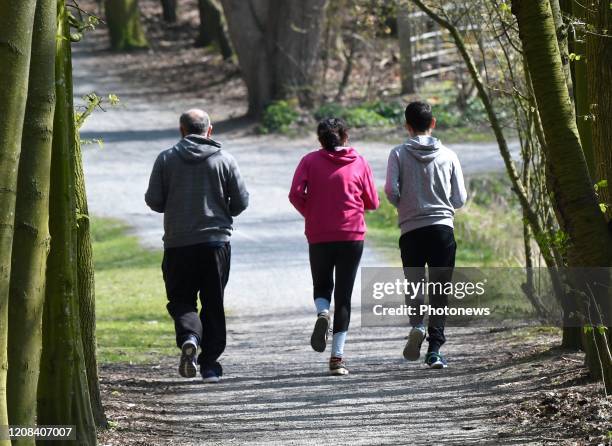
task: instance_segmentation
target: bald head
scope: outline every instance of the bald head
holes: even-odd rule
[[[190,109],[182,114],[180,117],[180,127],[182,135],[185,136],[190,134],[201,135],[208,137],[212,129],[209,115],[201,109]]]

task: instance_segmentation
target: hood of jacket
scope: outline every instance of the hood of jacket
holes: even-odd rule
[[[346,165],[351,163],[355,161],[358,157],[358,155],[354,148],[350,147],[339,147],[333,152],[329,151],[323,148],[319,150],[320,155],[334,163],[340,165]]]
[[[428,163],[435,159],[440,153],[440,149],[441,145],[439,139],[426,135],[418,135],[408,140],[404,145],[404,149],[406,150],[419,161],[423,163]]]
[[[193,135],[193,134],[185,137],[178,142],[174,147],[174,149],[183,160],[189,163],[196,163],[201,162],[213,155],[217,153],[221,150],[221,144],[213,140],[200,135]]]

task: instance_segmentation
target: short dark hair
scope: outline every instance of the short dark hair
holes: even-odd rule
[[[197,110],[191,110],[184,113],[180,116],[180,124],[183,128],[187,134],[202,135],[207,132],[210,126],[210,119],[208,115],[204,112]]]
[[[325,150],[334,151],[336,147],[341,146],[346,141],[348,134],[348,126],[345,121],[339,118],[328,118],[320,121],[317,128],[317,133],[319,140]]]
[[[405,110],[405,115],[406,123],[416,131],[419,132],[425,132],[430,128],[433,120],[433,116],[431,106],[426,102],[420,101],[416,101],[408,104]]]

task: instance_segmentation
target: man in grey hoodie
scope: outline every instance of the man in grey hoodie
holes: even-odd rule
[[[464,205],[467,197],[461,167],[456,154],[442,145],[439,140],[431,136],[436,123],[429,104],[422,102],[411,102],[405,110],[406,126],[411,138],[405,143],[396,147],[391,151],[388,162],[385,192],[389,200],[398,210],[398,223],[402,234],[399,241],[403,266],[408,280],[417,282],[424,278],[424,266],[431,267],[429,281],[443,283],[450,282],[455,261],[456,246],[453,227],[454,211]],[[424,294],[407,297],[407,304],[415,313],[409,317],[412,328],[402,355],[408,360],[418,360],[422,343],[425,337],[424,316],[418,310],[424,302]],[[431,316],[428,325],[428,336],[429,346],[425,361],[431,368],[444,368],[448,364],[439,351],[445,340],[444,330],[445,316]],[[432,308],[442,308],[448,306],[448,295],[434,292],[429,297]]]
[[[208,114],[201,110],[194,109],[186,112],[180,117],[180,131],[182,138],[175,146],[160,153],[154,164],[145,198],[146,203],[152,210],[164,214],[164,253],[162,268],[168,300],[167,308],[175,323],[176,341],[181,353],[179,372],[183,377],[195,377],[197,372],[196,359],[198,347],[203,347],[197,360],[204,382],[218,382],[223,371],[217,360],[224,350],[226,343],[226,331],[223,301],[225,287],[229,278],[231,250],[230,243],[233,219],[247,208],[249,195],[235,160],[231,155],[222,149],[219,143],[211,139],[212,127]],[[198,292],[202,308],[198,316],[197,304]]]

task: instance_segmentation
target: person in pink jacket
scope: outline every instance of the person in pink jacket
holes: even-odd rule
[[[325,352],[330,322],[330,307],[332,290],[334,294],[335,309],[333,321],[333,332],[332,349],[329,367],[331,375],[345,375],[349,373],[343,358],[343,351],[350,320],[352,290],[361,258],[366,228],[364,217],[365,210],[378,209],[379,201],[371,170],[366,160],[351,147],[345,147],[348,140],[348,129],[344,120],[332,118],[320,122],[317,129],[318,138],[322,148],[304,156],[296,169],[288,199],[305,219],[305,232],[309,245],[309,254],[314,291],[314,300],[317,312],[317,318],[311,338],[311,347],[318,352]]]

